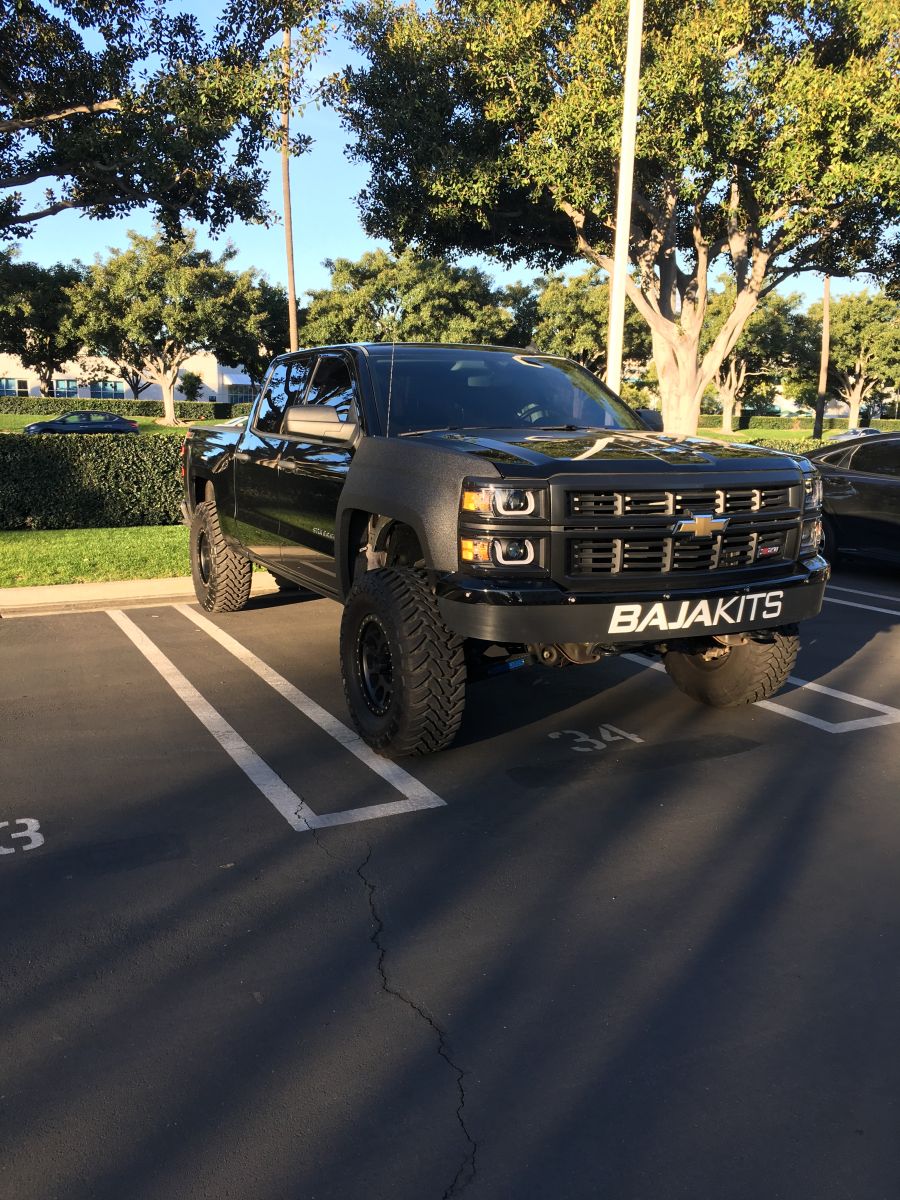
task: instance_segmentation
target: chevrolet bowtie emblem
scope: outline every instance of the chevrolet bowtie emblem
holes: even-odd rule
[[[729,523],[730,517],[717,517],[712,514],[691,514],[689,518],[678,522],[675,527],[675,534],[690,534],[697,538],[710,537],[714,534],[724,531]]]

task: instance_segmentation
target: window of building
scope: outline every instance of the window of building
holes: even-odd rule
[[[124,400],[124,385],[123,381],[103,380],[92,381],[90,385],[90,398],[94,400]]]
[[[78,382],[74,379],[58,379],[54,381],[54,395],[59,398],[73,399],[78,397]]]
[[[0,378],[0,395],[10,397],[27,397],[29,393],[27,380],[19,380],[11,378]]]
[[[227,387],[227,398],[228,402],[233,404],[240,403],[251,403],[255,400],[256,390],[252,384],[229,384]]]

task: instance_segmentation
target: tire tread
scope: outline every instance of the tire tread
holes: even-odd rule
[[[385,568],[368,573],[359,580],[348,597],[342,629],[342,676],[345,695],[354,724],[360,734],[374,749],[396,756],[425,755],[446,748],[457,734],[465,706],[466,667],[462,639],[443,624],[433,592],[424,573],[418,570]],[[375,605],[391,613],[396,626],[395,632],[403,650],[403,711],[382,730],[374,731],[358,713],[349,673],[351,669],[345,647],[354,643],[351,627],[356,598],[363,594]]]

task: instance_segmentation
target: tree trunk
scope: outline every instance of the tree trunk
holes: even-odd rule
[[[698,359],[698,338],[681,334],[675,345],[652,330],[654,361],[657,369],[665,432],[677,436],[692,436],[696,433],[699,417],[701,400],[706,381],[702,379]]]
[[[41,363],[36,369],[42,396],[52,397],[54,393],[53,388],[53,367]]]
[[[727,373],[723,376],[721,370],[715,375],[715,381],[717,396],[722,406],[722,432],[734,432],[734,416],[740,414],[740,403],[738,399],[738,394],[742,388],[746,378],[747,370],[746,360],[741,360],[740,365],[732,358],[728,363]]]
[[[729,433],[734,432],[734,410],[736,401],[734,394],[726,389],[718,390],[717,395],[722,407],[722,416],[721,431]]]
[[[142,383],[142,378],[140,374],[127,368],[122,368],[121,373],[125,382],[132,394],[134,400],[138,401],[141,391],[145,389],[147,385]]]
[[[858,377],[854,382],[851,388],[846,390],[842,389],[843,397],[849,404],[848,425],[850,429],[859,427],[861,405],[866,392],[865,377]]]
[[[163,394],[164,420],[166,424],[172,425],[176,425],[175,400],[175,387],[177,380],[177,371],[173,374],[171,374],[160,380]]]

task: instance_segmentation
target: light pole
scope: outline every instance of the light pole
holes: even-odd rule
[[[644,0],[629,0],[629,10],[624,87],[613,267],[610,289],[610,306],[607,351],[606,382],[613,391],[618,392],[621,385],[621,378],[626,292],[625,286],[630,235],[637,114]]]
[[[294,275],[294,259],[289,164],[289,119],[291,100],[291,35],[290,26],[284,29],[283,37],[285,56],[285,90],[284,107],[281,114],[281,123],[282,137],[281,143],[282,175],[286,252],[290,351],[298,350],[298,325],[295,282]]]

